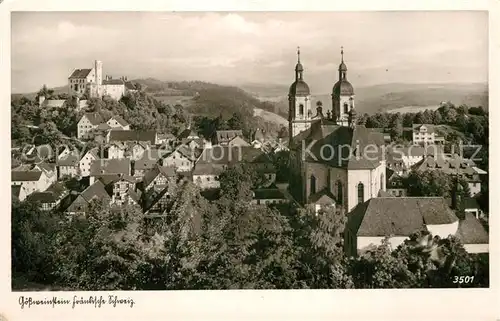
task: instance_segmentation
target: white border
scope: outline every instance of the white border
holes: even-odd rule
[[[4,146],[10,146],[10,11],[206,11],[299,11],[416,10],[490,10],[490,62],[489,66],[491,143],[490,160],[490,180],[491,210],[490,239],[491,289],[449,290],[342,290],[232,291],[119,292],[119,296],[132,296],[137,304],[134,308],[106,308],[96,309],[90,306],[73,310],[69,308],[35,308],[20,310],[18,303],[19,293],[12,293],[10,289],[10,160],[9,148],[2,148],[0,179],[2,190],[0,194],[2,210],[0,227],[2,233],[0,269],[2,280],[0,284],[0,313],[8,320],[69,320],[108,319],[112,317],[131,319],[162,319],[166,317],[177,320],[206,319],[221,320],[225,319],[344,320],[489,320],[500,319],[499,266],[499,250],[498,215],[499,203],[498,176],[496,162],[499,149],[495,124],[498,117],[496,108],[500,105],[499,92],[500,50],[499,1],[443,1],[351,1],[281,0],[272,2],[261,0],[231,1],[199,0],[183,1],[123,0],[119,1],[87,0],[74,1],[62,0],[5,0],[0,5],[0,84],[0,100],[3,114],[1,118]],[[37,298],[50,297],[56,294],[72,297],[72,293],[36,293]],[[100,295],[94,292],[81,295]]]

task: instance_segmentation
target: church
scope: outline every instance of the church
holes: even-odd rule
[[[313,205],[317,208],[329,204],[350,212],[359,204],[378,196],[385,191],[386,169],[384,153],[384,138],[382,133],[368,129],[361,125],[357,125],[354,88],[347,79],[347,66],[344,60],[344,52],[341,48],[341,62],[338,69],[338,80],[333,86],[331,96],[331,106],[325,113],[321,102],[317,102],[314,112],[311,103],[311,94],[310,89],[304,78],[304,68],[300,59],[300,48],[297,53],[298,59],[295,69],[295,80],[289,88],[289,108],[290,158],[291,172],[289,185],[291,193],[298,202],[304,205]]]

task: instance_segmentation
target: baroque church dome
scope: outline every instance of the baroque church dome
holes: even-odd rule
[[[305,81],[298,79],[300,80],[296,80],[290,87],[289,94],[295,96],[305,96],[310,95],[310,91],[309,87]]]
[[[332,90],[332,93],[337,96],[344,95],[350,95],[348,96],[354,95],[354,91],[353,87],[350,83],[350,82],[345,79],[341,80],[339,80],[334,86]]]

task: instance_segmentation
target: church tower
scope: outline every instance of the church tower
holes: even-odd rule
[[[332,95],[332,119],[336,121],[338,125],[347,126],[349,125],[349,114],[350,110],[354,108],[354,93],[353,86],[348,82],[347,77],[347,67],[344,62],[343,55],[343,47],[341,47],[341,63],[338,69],[338,79],[337,83],[333,86]]]
[[[295,82],[290,86],[288,100],[289,98],[289,131],[290,139],[299,133],[310,128],[314,116],[311,109],[311,99],[309,87],[303,78],[304,69],[300,60],[300,49],[299,47],[297,52],[298,60],[295,69]]]

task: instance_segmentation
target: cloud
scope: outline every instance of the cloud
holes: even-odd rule
[[[340,55],[340,45],[344,46],[350,77],[359,77],[360,81],[386,82],[385,69],[391,69],[396,78],[390,82],[418,80],[419,76],[426,77],[422,71],[444,62],[455,69],[452,76],[443,71],[442,77],[460,77],[483,79],[487,78],[487,16],[472,12],[455,13],[451,12],[419,13],[405,12],[325,12],[321,13],[269,12],[228,13],[224,12],[200,13],[195,12],[173,13],[110,12],[106,13],[40,13],[16,13],[12,19],[12,66],[16,71],[12,76],[13,87],[30,89],[35,84],[62,85],[73,68],[88,68],[94,59],[103,60],[105,73],[135,77],[149,76],[164,79],[183,78],[233,83],[237,80],[244,82],[285,82],[292,81],[296,57],[296,47],[300,45],[306,78],[327,88],[336,76]],[[472,72],[466,64],[472,60],[476,68]],[[31,75],[29,81],[22,78],[27,74]],[[384,71],[382,77],[376,71]]]

